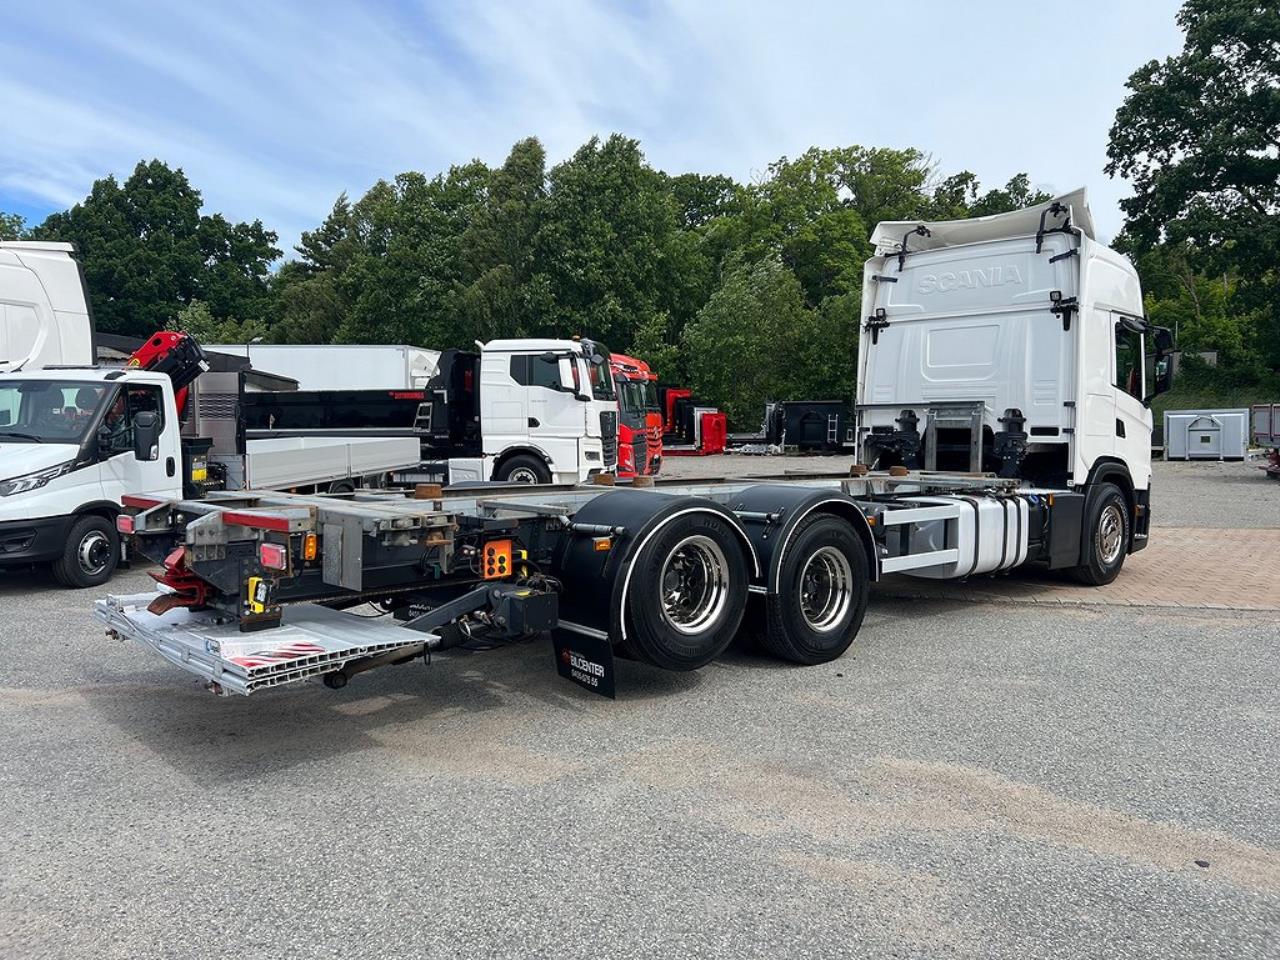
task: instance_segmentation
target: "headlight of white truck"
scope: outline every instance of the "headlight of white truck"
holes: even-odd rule
[[[61,464],[28,474],[0,481],[0,496],[7,496],[29,492],[43,487],[52,480],[69,472],[75,468],[77,461],[70,460]]]

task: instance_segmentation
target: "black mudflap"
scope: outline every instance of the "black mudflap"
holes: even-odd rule
[[[552,634],[556,666],[559,675],[592,692],[616,700],[613,647],[607,638],[598,638],[558,628]]]

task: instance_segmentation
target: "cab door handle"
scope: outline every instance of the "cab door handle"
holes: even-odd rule
[[[171,456],[166,459],[166,476],[171,478],[175,475],[176,471],[175,459]]]
[[[1125,423],[1120,419],[1116,419],[1116,435],[1121,438],[1125,438],[1126,436]]]
[[[540,426],[540,422],[537,418],[529,417],[527,422],[529,428],[536,428]]]

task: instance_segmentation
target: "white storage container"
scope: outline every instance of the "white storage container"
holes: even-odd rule
[[[1166,411],[1164,417],[1165,460],[1209,459],[1216,460],[1240,460],[1246,456],[1249,433],[1249,409],[1229,409],[1225,410],[1194,410]]]

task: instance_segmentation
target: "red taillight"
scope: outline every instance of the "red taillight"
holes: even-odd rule
[[[135,531],[135,521],[132,515],[121,514],[116,517],[116,528],[119,533],[127,535],[132,535]]]
[[[259,554],[261,565],[271,569],[286,570],[288,566],[288,550],[286,546],[274,543],[260,543]]]

